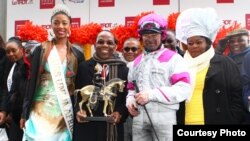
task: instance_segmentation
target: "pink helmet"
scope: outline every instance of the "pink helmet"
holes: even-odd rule
[[[140,35],[152,33],[160,33],[162,34],[162,38],[165,39],[166,37],[167,22],[166,19],[165,19],[160,15],[154,13],[150,13],[152,14],[149,14],[141,18],[138,23],[138,28],[139,26],[138,32]]]

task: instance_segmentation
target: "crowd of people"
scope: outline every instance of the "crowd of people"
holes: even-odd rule
[[[18,37],[10,37],[6,43],[0,35],[0,141],[39,141],[43,140],[50,141],[136,141],[173,141],[173,125],[231,125],[250,124],[250,70],[249,35],[248,30],[241,28],[228,33],[219,43],[217,47],[212,46],[218,31],[222,25],[222,22],[213,8],[193,8],[185,10],[179,15],[176,25],[176,31],[168,30],[168,26],[165,18],[155,13],[151,13],[144,16],[138,21],[138,29],[139,39],[131,37],[124,41],[121,52],[116,51],[118,42],[114,34],[108,30],[102,30],[97,36],[94,46],[95,52],[90,60],[85,60],[84,54],[70,42],[68,37],[71,33],[71,12],[65,5],[56,5],[51,16],[51,27],[55,36],[50,40],[40,43],[33,41],[23,41]],[[227,55],[222,54],[228,46],[231,52]]]

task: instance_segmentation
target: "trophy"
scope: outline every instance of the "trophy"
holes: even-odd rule
[[[75,90],[74,94],[80,94],[81,98],[82,98],[79,104],[80,110],[86,110],[87,116],[84,121],[103,121],[112,122],[113,118],[106,113],[108,113],[107,111],[113,112],[115,99],[117,96],[117,92],[123,92],[123,90],[125,86],[125,81],[118,78],[114,78],[110,80],[107,82],[105,81],[106,75],[104,74],[103,76],[103,71],[108,68],[106,64],[102,66],[98,63],[95,67],[95,72],[93,80],[94,85],[88,85],[83,87],[83,88]],[[98,116],[94,115],[92,111],[98,108],[98,106],[102,106],[99,104],[101,100],[103,103],[102,116]],[[83,105],[85,105],[86,109],[82,109]]]

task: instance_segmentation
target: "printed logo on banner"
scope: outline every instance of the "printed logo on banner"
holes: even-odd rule
[[[233,20],[223,20],[223,24],[226,25],[230,25],[232,21]]]
[[[217,3],[234,3],[234,0],[217,0]]]
[[[125,17],[125,26],[129,26],[128,27],[133,25],[134,23],[134,18],[136,17]]]
[[[103,27],[101,28],[109,29],[117,26],[119,24],[117,23],[101,23],[99,24]]]
[[[12,0],[12,5],[18,5],[29,4],[33,4],[33,0]]]
[[[170,4],[170,0],[153,0],[153,5],[169,5]]]
[[[40,9],[50,9],[54,7],[55,5],[55,0],[40,0]]]
[[[234,22],[238,22],[236,20],[228,19],[223,19],[222,22],[223,20],[223,25],[227,28],[234,25],[236,23]]]
[[[69,2],[76,3],[84,3],[85,0],[68,0]],[[67,0],[63,0],[61,1],[65,4]]]
[[[115,0],[98,0],[98,6],[101,7],[114,7],[115,3]]]
[[[81,18],[72,18],[72,20],[71,27],[75,28],[76,27],[80,27],[81,23]]]
[[[17,36],[18,31],[25,23],[29,21],[30,20],[19,20],[15,21],[15,36]]]
[[[250,14],[246,14],[245,18],[246,22],[246,29],[250,30]]]
[[[51,29],[51,25],[40,25],[44,28],[47,29]]]

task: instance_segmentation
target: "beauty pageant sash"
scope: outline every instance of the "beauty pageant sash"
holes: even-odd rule
[[[53,82],[56,92],[57,98],[59,102],[59,105],[61,110],[68,129],[71,133],[71,137],[72,139],[73,127],[73,108],[69,93],[67,87],[65,79],[65,76],[63,72],[63,68],[60,59],[60,57],[55,46],[53,46],[53,47],[48,58],[48,62],[52,78]]]

